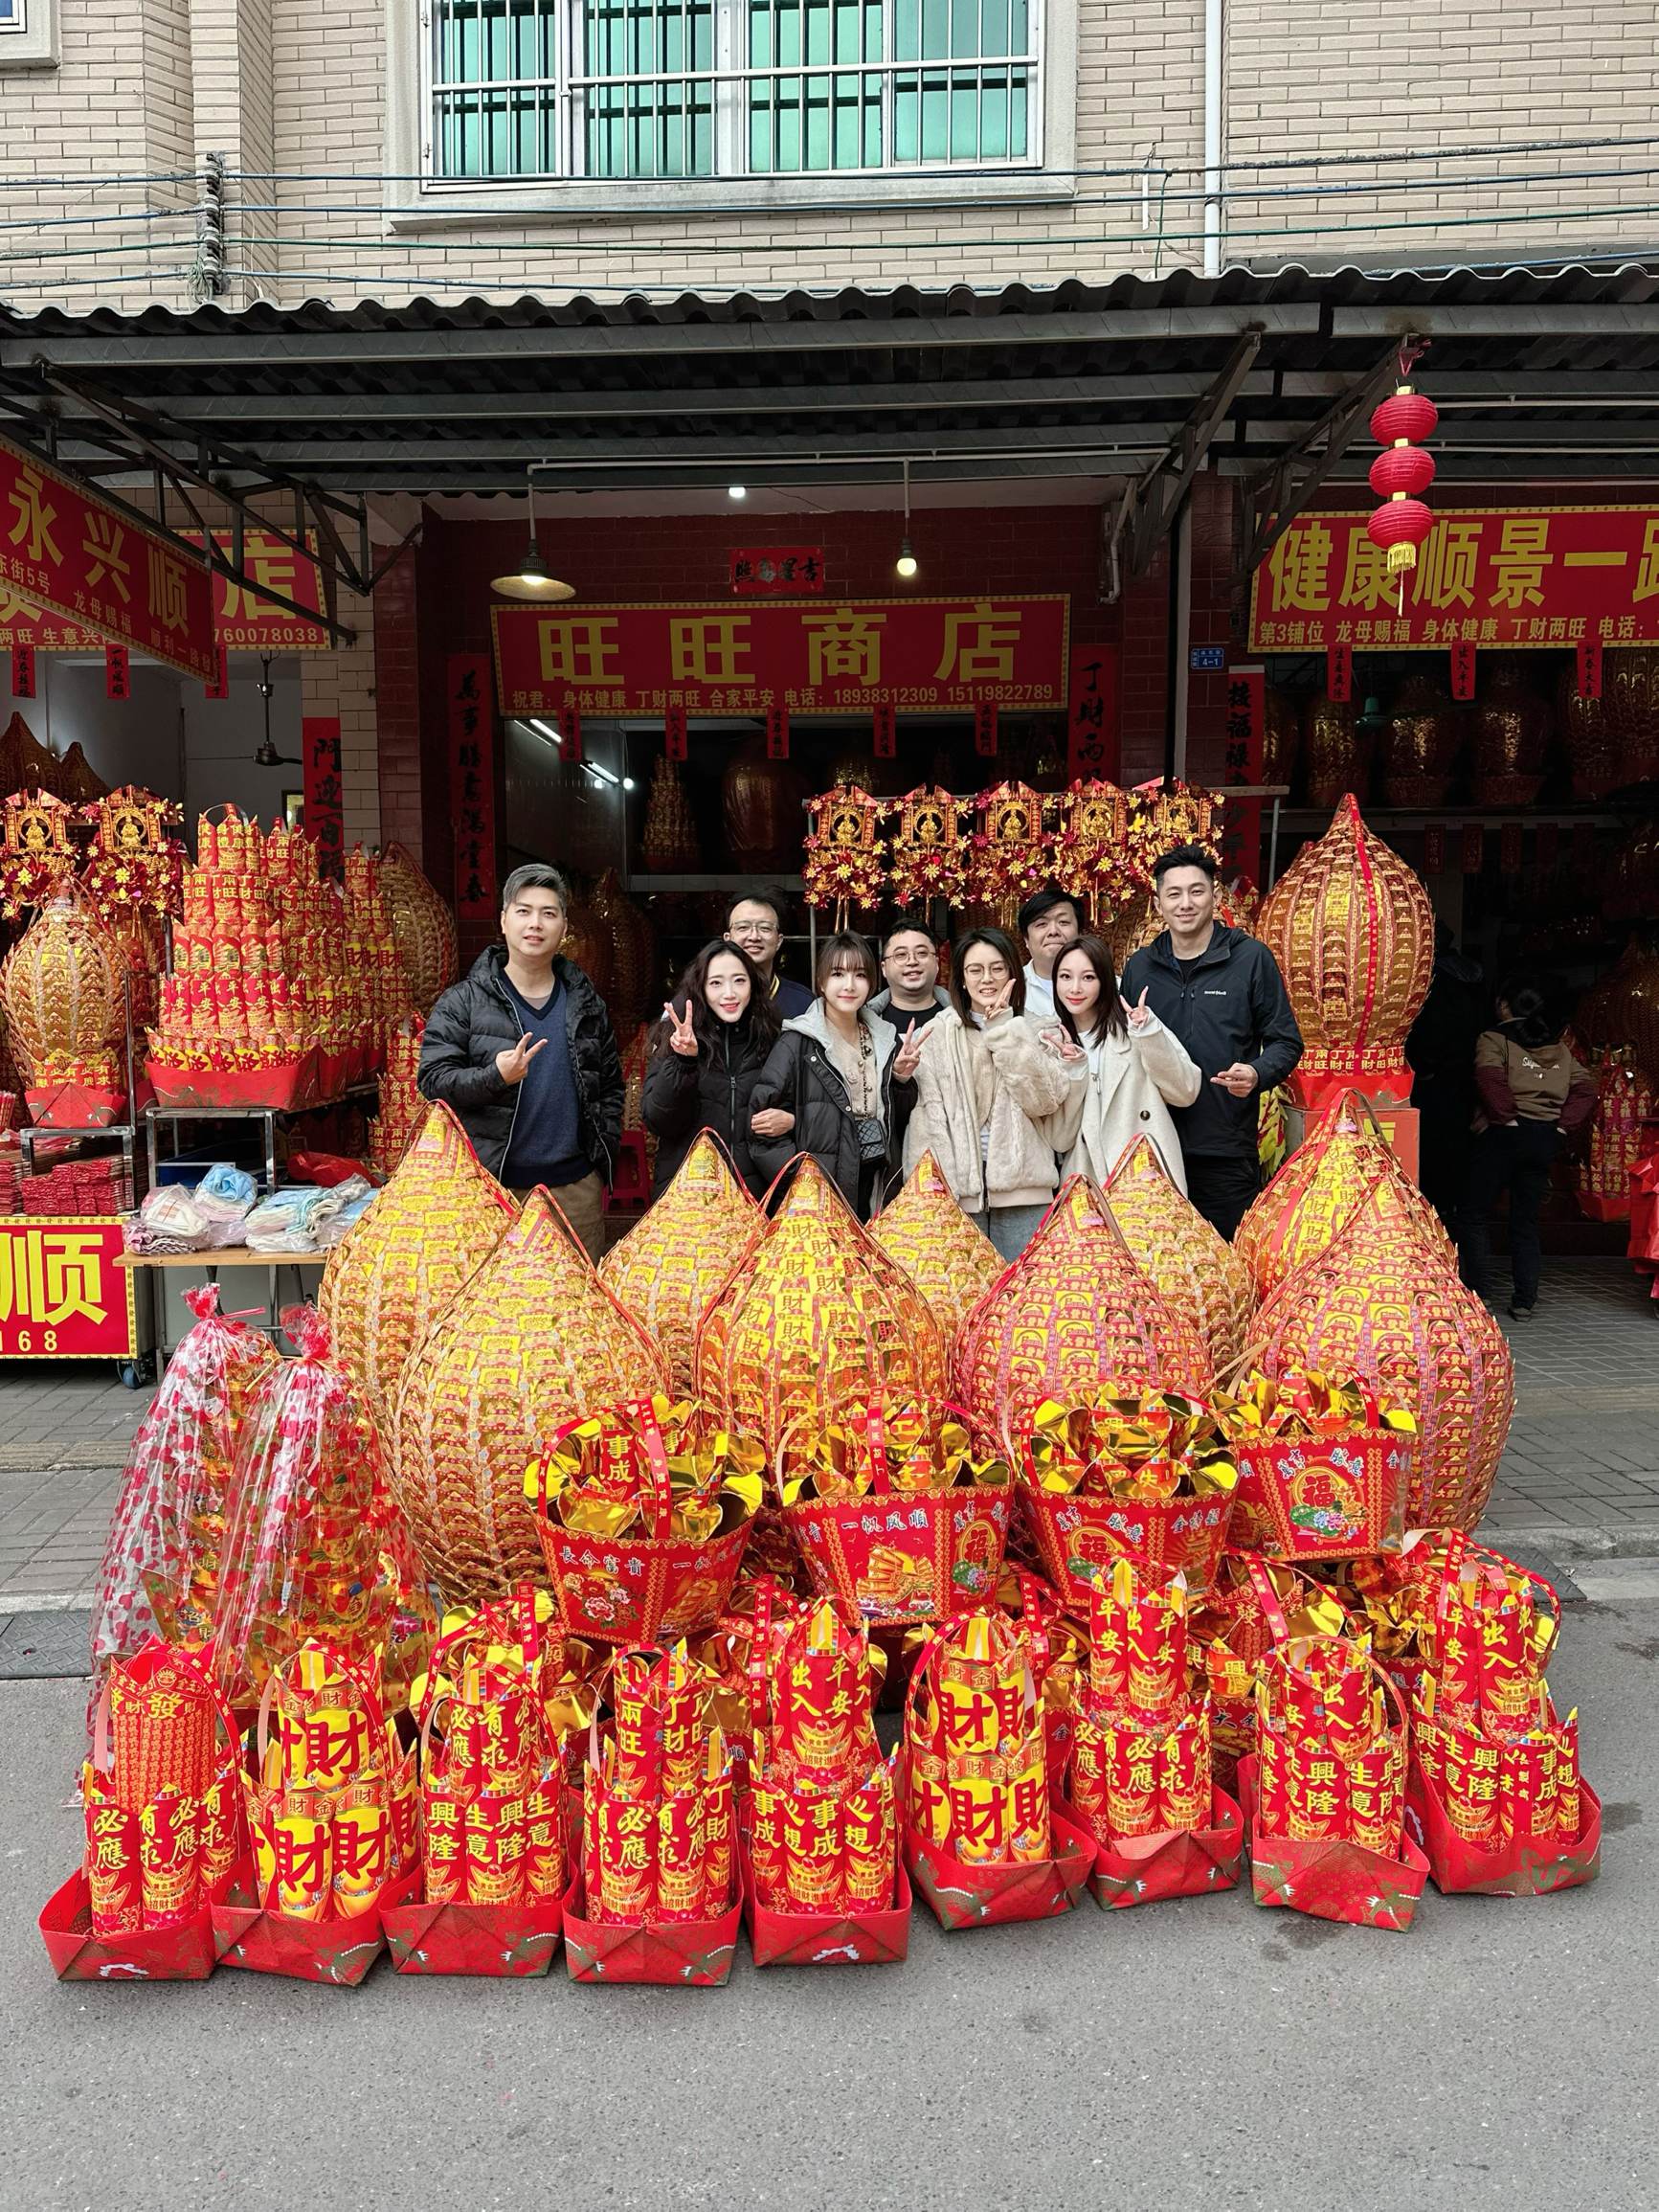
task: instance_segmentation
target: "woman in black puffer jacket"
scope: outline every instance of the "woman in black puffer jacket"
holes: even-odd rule
[[[755,1197],[763,1195],[767,1181],[752,1156],[750,1121],[751,1092],[779,1033],[779,1017],[759,973],[746,954],[728,940],[713,940],[687,966],[650,1040],[651,1053],[644,1077],[641,1112],[644,1124],[659,1140],[652,1196],[660,1197],[678,1171],[701,1130],[710,1129],[726,1146],[744,1183]]]

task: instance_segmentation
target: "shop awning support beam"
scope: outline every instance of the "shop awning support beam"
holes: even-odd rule
[[[1245,479],[1240,489],[1244,533],[1235,565],[1234,583],[1244,583],[1285,531],[1312,502],[1408,358],[1421,350],[1425,341],[1411,333],[1392,346],[1368,374],[1343,394],[1325,414],[1259,475]]]
[[[1260,327],[1250,327],[1241,336],[1228,361],[1181,429],[1167,454],[1136,480],[1126,502],[1120,527],[1128,532],[1130,574],[1137,579],[1145,576],[1159,545],[1169,531],[1212,444],[1259,352],[1266,332]]]

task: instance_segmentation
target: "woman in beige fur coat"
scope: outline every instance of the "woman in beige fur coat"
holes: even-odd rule
[[[1042,1221],[1058,1183],[1056,1154],[1068,1140],[1064,1129],[1080,1117],[1087,1064],[1080,1052],[1069,1066],[1057,1042],[1047,1041],[1024,1015],[1024,982],[1015,946],[1000,930],[979,929],[967,933],[954,949],[950,1001],[921,1034],[922,1053],[916,1070],[917,1098],[906,1134],[904,1163],[908,1174],[926,1150],[932,1152],[964,1211],[983,1230],[1005,1261],[1017,1258]]]

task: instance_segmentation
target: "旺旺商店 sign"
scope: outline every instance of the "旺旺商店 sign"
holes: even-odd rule
[[[498,693],[504,714],[553,712],[566,706],[593,714],[756,714],[777,710],[796,715],[829,715],[887,705],[902,712],[997,707],[1019,711],[1065,711],[1067,688],[1067,598],[1004,594],[971,599],[796,603],[581,606],[493,609]]]
[[[1533,509],[1436,508],[1434,525],[1405,578],[1402,608],[1399,576],[1387,574],[1385,554],[1370,543],[1365,513],[1304,514],[1281,536],[1253,577],[1250,638],[1252,651],[1444,649],[1456,643],[1507,649],[1659,643],[1659,506]]]

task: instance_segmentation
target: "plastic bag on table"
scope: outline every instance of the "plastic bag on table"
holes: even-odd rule
[[[201,1249],[207,1240],[209,1224],[203,1214],[196,1208],[190,1193],[177,1185],[162,1185],[147,1192],[139,1209],[139,1220],[149,1236],[170,1240],[167,1246],[157,1248],[183,1251]]]
[[[158,1631],[173,1642],[205,1639],[213,1631],[226,1494],[239,1424],[256,1388],[279,1359],[266,1335],[218,1312],[219,1287],[200,1284],[182,1293],[197,1321],[179,1343],[131,1448],[97,1585],[91,1615],[94,1704],[110,1660],[131,1655]]]
[[[396,1614],[424,1606],[424,1583],[388,1487],[381,1437],[353,1378],[329,1354],[328,1326],[311,1306],[286,1309],[280,1325],[300,1354],[266,1375],[253,1398],[239,1430],[227,1498],[215,1631],[215,1673],[232,1704],[255,1703],[271,1672],[310,1637],[325,1637],[353,1659],[379,1666]],[[404,1637],[399,1671],[405,1680],[417,1669]]]
[[[241,1224],[258,1200],[258,1185],[251,1174],[229,1163],[220,1162],[213,1166],[191,1193],[191,1205],[210,1223]]]

